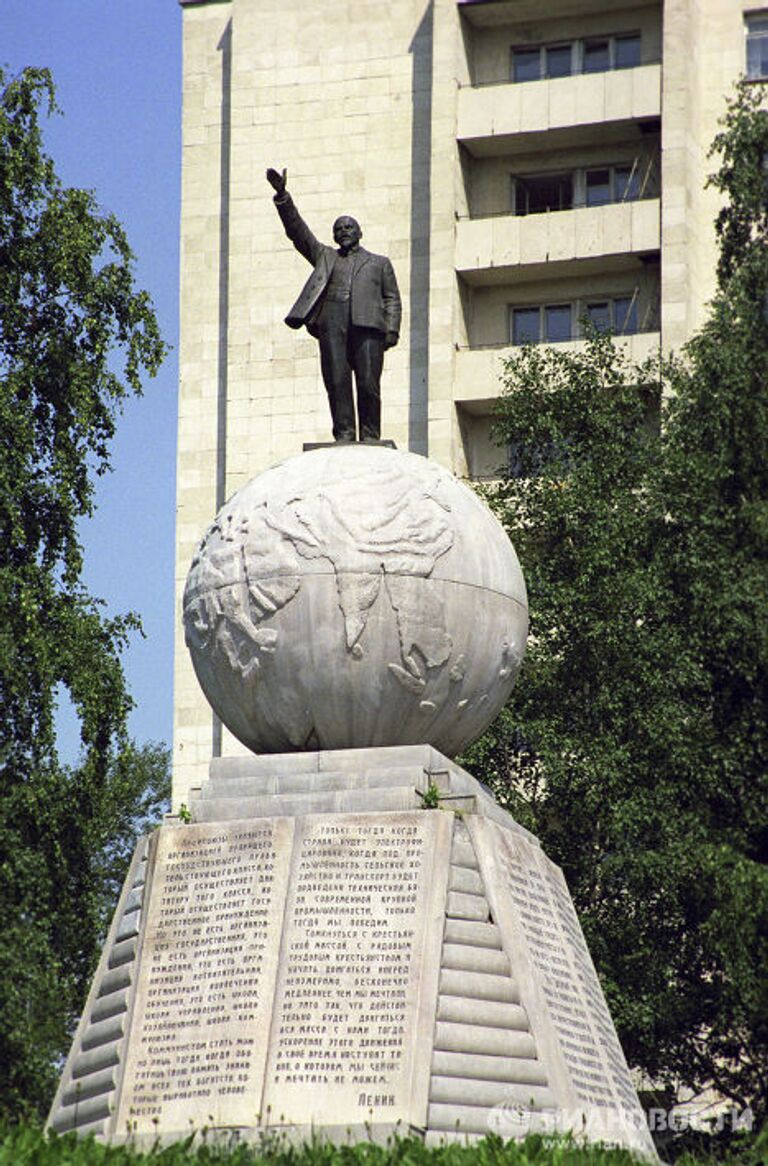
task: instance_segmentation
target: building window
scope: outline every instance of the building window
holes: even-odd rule
[[[747,61],[747,78],[751,80],[768,80],[768,12],[753,15],[745,14],[747,41],[746,49]]]
[[[513,51],[513,62],[512,79],[516,82],[522,82],[540,79],[542,75],[541,70],[541,50],[538,48],[531,50],[522,49]]]
[[[512,178],[512,210],[517,215],[525,215],[569,209],[573,206],[573,174],[545,174],[527,176],[523,178]]]
[[[588,301],[584,306],[584,315],[594,326],[600,332],[612,331],[615,335],[630,335],[638,332],[637,295],[594,301]]]
[[[612,166],[603,168],[586,170],[584,187],[585,191],[584,203],[588,206],[598,206],[616,202],[637,200],[640,195],[639,170],[637,166]]]
[[[619,297],[612,300],[613,317],[613,331],[618,335],[636,334],[638,330],[638,311],[637,294],[630,297]]]
[[[603,332],[610,330],[611,326],[611,303],[608,299],[604,301],[597,301],[586,305],[586,316],[589,321],[598,331]]]
[[[641,197],[642,190],[640,180],[640,171],[637,165],[612,168],[614,201],[634,201]]]
[[[596,169],[585,172],[585,205],[590,206],[604,205],[613,201],[611,191],[611,169]]]
[[[618,36],[609,36],[512,49],[511,79],[516,83],[567,76],[577,73],[596,73],[639,66],[641,62],[641,34],[632,33]]]
[[[569,44],[549,46],[544,50],[545,57],[546,77],[553,78],[571,75],[573,71],[573,44]]]
[[[610,47],[609,38],[584,41],[582,53],[582,72],[587,73],[594,73],[607,71],[611,68]]]
[[[652,186],[649,180],[654,159],[643,162],[637,158],[632,164],[607,166],[584,170],[580,169],[567,173],[534,174],[511,178],[511,211],[518,216],[570,209],[581,206],[599,206],[617,202],[637,200],[647,195]]]
[[[533,48],[512,49],[512,79],[516,82],[521,82],[567,76],[571,75],[575,70],[575,42],[537,46]]]
[[[570,340],[572,336],[572,304],[553,304],[516,308],[512,308],[512,342],[516,345],[547,342],[551,343]]]
[[[543,309],[544,323],[544,342],[558,342],[570,340],[572,335],[572,304],[567,304],[545,305]]]
[[[563,342],[578,338],[583,332],[582,321],[586,319],[600,332],[610,331],[617,335],[630,335],[638,332],[638,299],[636,291],[633,295],[608,297],[598,300],[575,301],[567,303],[544,304],[511,308],[510,315],[511,340],[514,345]]]
[[[612,68],[619,69],[641,66],[641,39],[639,34],[632,35],[616,37],[612,39],[613,55],[613,61]]]
[[[516,345],[521,345],[527,343],[538,343],[542,341],[541,326],[541,307],[524,307],[512,309],[512,342]]]

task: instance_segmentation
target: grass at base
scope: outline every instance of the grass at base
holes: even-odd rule
[[[72,1135],[48,1137],[39,1130],[25,1126],[0,1128],[0,1166],[636,1166],[642,1161],[627,1151],[612,1147],[580,1145],[572,1140],[534,1135],[521,1142],[504,1142],[494,1135],[470,1146],[454,1143],[428,1148],[417,1138],[394,1138],[386,1145],[368,1143],[340,1146],[318,1141],[296,1147],[279,1138],[268,1139],[259,1147],[243,1145],[208,1145],[200,1138],[142,1151],[127,1146],[107,1146],[88,1139],[78,1140]],[[768,1166],[768,1130],[756,1139],[734,1139],[733,1153],[717,1158],[683,1155],[674,1166],[763,1166]]]

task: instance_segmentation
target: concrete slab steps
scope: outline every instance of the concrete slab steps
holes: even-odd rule
[[[95,992],[90,1001],[79,1030],[79,1044],[69,1073],[62,1083],[51,1127],[57,1133],[75,1130],[80,1135],[103,1133],[105,1122],[111,1113],[121,1056],[133,977],[133,967],[137,949],[145,886],[148,847],[146,841],[134,860],[128,891],[124,894],[120,911]]]
[[[500,932],[492,917],[474,849],[465,826],[457,820],[452,847],[447,912],[442,951],[435,1043],[431,1070],[427,1144],[480,1139],[494,1128],[494,1112],[501,1107],[518,1107],[530,1114],[553,1109],[556,1101],[548,1086],[546,1070],[539,1059],[519,990],[502,945]]]

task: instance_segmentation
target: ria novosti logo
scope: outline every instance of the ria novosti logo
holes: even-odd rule
[[[488,1130],[505,1139],[522,1138],[530,1133],[559,1134],[570,1133],[594,1141],[630,1141],[647,1131],[652,1133],[696,1131],[713,1133],[728,1130],[733,1133],[752,1130],[754,1122],[753,1111],[748,1107],[741,1109],[733,1107],[711,1114],[679,1108],[651,1108],[646,1112],[611,1108],[587,1110],[581,1109],[533,1110],[522,1107],[519,1103],[499,1103],[489,1114]]]

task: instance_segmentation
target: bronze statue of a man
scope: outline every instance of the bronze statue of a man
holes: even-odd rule
[[[275,191],[274,201],[288,237],[314,269],[284,322],[295,329],[304,325],[319,342],[322,373],[331,409],[334,439],[338,442],[352,442],[358,439],[352,385],[353,373],[356,387],[360,441],[374,441],[380,438],[380,383],[384,351],[398,343],[402,304],[391,260],[369,252],[360,246],[362,231],[356,219],[343,215],[333,223],[333,235],[337,248],[319,242],[299,214],[286,187],[286,170],[267,169],[267,179]]]

